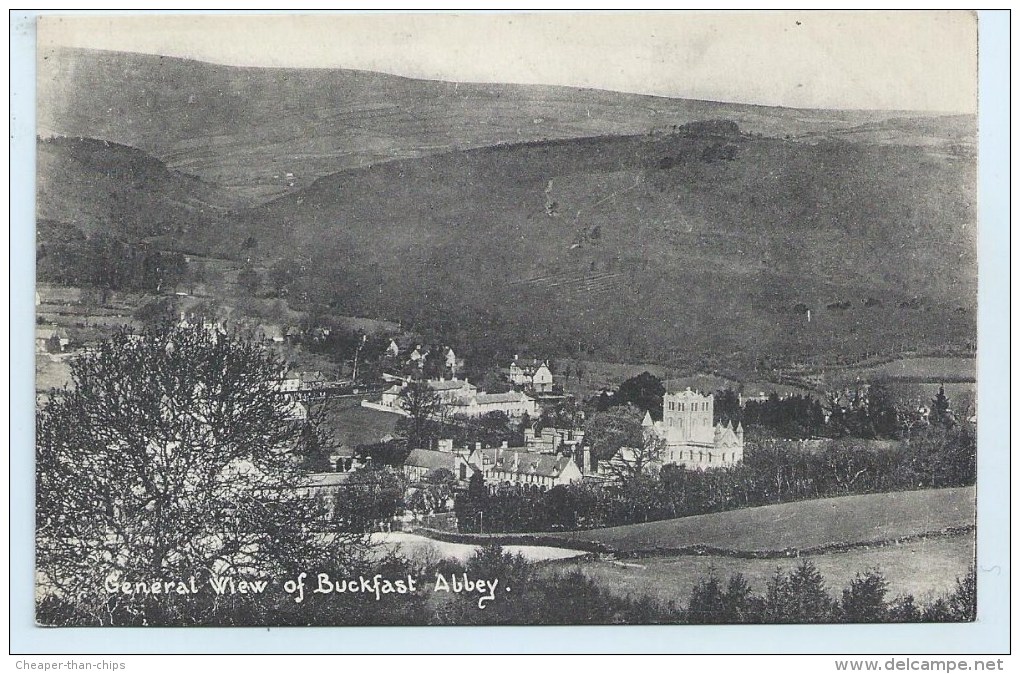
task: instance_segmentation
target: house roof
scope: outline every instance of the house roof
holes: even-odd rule
[[[457,400],[451,404],[461,406],[469,406],[473,404],[483,405],[511,403],[517,403],[531,400],[521,392],[511,391],[512,392],[491,394],[487,393],[479,393],[470,397]]]
[[[430,388],[436,391],[442,391],[462,389],[466,388],[471,389],[476,388],[465,380],[430,380],[428,383]]]
[[[350,482],[351,478],[351,473],[328,472],[330,473],[312,473],[307,475],[303,486],[314,487],[328,487],[341,485]]]
[[[452,472],[455,468],[457,455],[451,452],[444,452],[435,450],[419,449],[413,449],[403,464],[406,466],[424,468],[430,470],[441,468],[446,468]]]
[[[552,374],[551,371],[544,363],[535,370],[534,377],[538,378],[539,376],[552,378]]]
[[[492,470],[519,475],[535,474],[541,476],[554,478],[559,476],[572,461],[571,457],[549,454],[545,454],[524,448],[498,448],[474,450],[481,456],[474,459],[476,464],[479,458],[486,458]]]

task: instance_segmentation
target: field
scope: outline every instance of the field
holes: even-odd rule
[[[598,541],[624,552],[699,545],[738,551],[774,551],[790,549],[801,550],[835,544],[888,540],[955,527],[975,525],[975,491],[973,487],[888,493],[821,499],[738,510],[684,518],[586,531],[552,534],[561,538]]]
[[[888,384],[898,406],[902,409],[909,409],[922,405],[931,407],[931,401],[938,393],[941,384],[935,383],[905,382],[895,381]],[[951,409],[958,417],[969,418],[976,410],[976,402],[977,386],[975,382],[944,383],[945,393],[950,402]]]
[[[889,582],[889,598],[901,594],[911,594],[921,602],[953,589],[956,578],[963,577],[974,563],[975,545],[972,533],[916,541],[899,545],[857,549],[842,553],[833,553],[808,557],[825,579],[830,593],[835,598],[857,573],[877,568]],[[756,593],[763,593],[769,578],[778,568],[787,572],[799,563],[801,559],[744,559],[708,556],[674,556],[632,560],[621,562],[596,560],[558,564],[550,568],[559,571],[578,569],[612,592],[631,597],[651,596],[660,601],[686,605],[696,582],[714,573],[725,582],[731,574],[742,573]]]
[[[598,394],[603,390],[613,390],[623,381],[647,371],[660,379],[667,377],[667,371],[664,367],[653,364],[629,364],[587,360],[561,359],[553,363],[555,383],[563,385],[565,390],[583,399]],[[579,366],[583,375],[579,379],[576,373]],[[564,374],[569,371],[569,378]]]
[[[339,443],[345,446],[353,448],[359,445],[377,443],[385,436],[394,434],[397,422],[401,419],[399,415],[361,407],[361,397],[352,397],[331,400],[327,402],[326,423]]]
[[[973,382],[976,375],[976,363],[974,358],[960,357],[915,357],[897,359],[890,362],[838,371],[829,377],[830,381],[835,384],[851,383],[858,380],[868,381],[880,378],[903,381],[938,383],[943,381],[952,382]]]
[[[431,556],[437,559],[448,558],[464,562],[479,548],[475,545],[434,540],[421,536],[402,532],[372,533],[372,542],[380,544],[380,551],[395,552],[405,557],[411,558],[425,556]],[[581,556],[583,552],[563,548],[509,545],[503,548],[505,552],[522,555],[530,562],[566,559]]]

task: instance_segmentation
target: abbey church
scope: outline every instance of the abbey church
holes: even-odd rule
[[[706,468],[732,466],[742,461],[744,444],[743,429],[739,422],[735,430],[730,424],[714,424],[713,394],[704,395],[688,388],[683,391],[665,393],[663,404],[663,417],[661,422],[653,422],[650,415],[646,413],[643,425],[646,432],[654,433],[666,442],[666,448],[661,460],[662,464],[682,464],[690,468]]]

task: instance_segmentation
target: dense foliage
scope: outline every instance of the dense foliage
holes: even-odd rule
[[[810,444],[784,440],[763,440],[745,449],[744,461],[736,466],[694,471],[669,463],[657,473],[638,475],[610,488],[579,484],[558,486],[544,492],[507,488],[489,494],[487,490],[460,495],[457,512],[483,513],[486,532],[514,532],[593,528],[659,520],[741,508],[810,499],[868,493],[972,485],[976,477],[976,443],[973,427],[966,425],[950,427],[936,425],[914,430],[909,440],[888,448],[875,448],[853,439],[824,440],[815,448]],[[461,521],[462,531],[477,531],[478,515]]]
[[[123,331],[70,361],[74,387],[53,392],[36,414],[36,498],[37,569],[41,594],[62,598],[79,613],[101,610],[107,581],[198,577],[200,583],[216,574],[230,573],[241,578],[287,572],[306,564],[342,565],[360,557],[366,544],[357,527],[326,526],[327,510],[307,492],[303,461],[314,455],[302,444],[309,440],[294,403],[277,392],[286,366],[257,343],[197,327],[165,327],[134,336]]]
[[[188,266],[182,253],[162,250],[149,245],[102,233],[87,236],[77,229],[70,229],[68,234],[58,242],[39,247],[38,256],[38,279],[73,286],[86,286],[108,291],[130,290],[157,293],[171,291],[187,277]]]

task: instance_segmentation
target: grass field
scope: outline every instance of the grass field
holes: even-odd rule
[[[413,534],[402,532],[372,533],[372,541],[379,544],[379,552],[395,552],[407,558],[431,556],[437,559],[448,558],[464,562],[478,549],[477,545],[440,541]],[[534,546],[507,545],[503,547],[504,551],[514,554],[519,553],[532,562],[573,558],[586,554],[579,551],[561,548]]]
[[[897,380],[938,382],[942,380],[955,381],[973,381],[976,375],[976,362],[974,358],[960,357],[916,357],[897,359],[887,363],[862,367],[849,368],[834,373],[829,377],[834,384],[851,383],[858,380],[867,381],[882,378]]]
[[[622,551],[631,551],[701,545],[732,550],[753,551],[804,549],[833,544],[886,540],[975,524],[975,491],[973,487],[886,493],[822,499],[751,508],[678,519],[575,532],[551,534],[562,538],[599,541]]]
[[[360,445],[377,443],[385,436],[394,434],[397,422],[403,417],[396,414],[384,412],[359,406],[362,398],[344,398],[327,401],[326,423],[333,433],[335,440],[344,445],[352,448]]]
[[[974,563],[975,543],[973,533],[954,536],[926,539],[903,544],[869,548],[807,557],[820,571],[832,596],[837,597],[858,572],[877,568],[889,583],[889,598],[901,594],[913,594],[918,601],[926,601],[953,588],[957,577],[963,577]],[[688,604],[693,586],[714,572],[725,583],[731,574],[742,573],[757,594],[764,593],[769,577],[779,568],[786,572],[800,563],[800,559],[746,559],[706,556],[676,556],[612,562],[600,560],[557,564],[545,572],[579,569],[611,592],[630,597],[650,596],[663,603]]]

